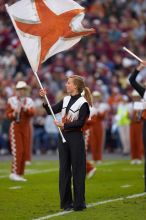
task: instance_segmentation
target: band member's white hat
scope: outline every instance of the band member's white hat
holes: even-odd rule
[[[22,89],[25,88],[23,89],[28,88],[28,86],[25,81],[18,81],[16,85],[16,89]]]
[[[131,94],[133,96],[140,96],[136,90],[133,90]]]
[[[92,95],[95,96],[101,96],[101,93],[98,91],[93,91]]]

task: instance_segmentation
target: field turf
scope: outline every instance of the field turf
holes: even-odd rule
[[[86,180],[86,200],[88,207],[85,211],[79,212],[62,213],[62,211],[59,207],[58,177],[58,161],[34,160],[31,165],[26,167],[26,174],[27,182],[11,182],[8,177],[10,169],[10,161],[0,161],[0,220],[28,220],[37,219],[68,220],[66,219],[73,220],[146,220],[146,194],[143,194],[144,190],[143,165],[130,165],[130,161],[126,160],[105,160],[102,165],[97,165],[97,171],[95,175],[92,179]],[[127,197],[132,195],[134,197]]]

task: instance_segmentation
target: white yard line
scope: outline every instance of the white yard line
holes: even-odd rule
[[[99,202],[88,204],[87,207],[90,208],[100,205],[101,205],[113,202],[122,201],[125,199],[129,199],[145,196],[146,194],[146,193],[142,193],[140,194],[136,194],[125,197],[121,197],[116,199],[107,200]],[[62,211],[64,212],[60,212],[50,215],[49,215],[35,219],[32,220],[44,220],[49,219],[51,218],[60,216],[68,214],[74,211],[66,211],[68,212]]]
[[[121,171],[125,172],[138,171],[144,170],[143,169],[143,167],[138,167],[140,168],[136,167],[138,168],[127,168],[129,167],[121,169]]]
[[[7,175],[0,176],[0,179],[7,178],[9,174]]]
[[[8,188],[14,190],[17,189],[21,189],[23,187],[21,186],[16,186],[12,187],[10,187]]]
[[[132,186],[133,185],[127,185],[129,184],[120,186],[122,188],[128,188]]]
[[[32,169],[26,170],[26,175],[36,174],[43,173],[57,172],[58,170],[58,168],[53,168],[53,169],[39,170],[30,170]],[[4,178],[8,178],[9,174],[9,173],[6,175],[0,176],[0,179]]]
[[[107,166],[119,163],[116,161],[111,161],[109,162],[104,162],[100,164],[97,164],[97,168],[99,166],[103,167],[101,166]]]
[[[39,170],[31,169],[26,169],[25,174],[26,172],[26,175],[34,174],[45,173],[56,172],[60,169],[56,168],[52,168],[52,169]],[[126,168],[120,170],[123,172],[138,171],[140,171],[144,169],[141,167],[137,168],[133,168],[135,169],[131,168]],[[113,171],[112,169],[108,169],[104,170],[104,169],[102,170],[97,168],[97,172],[113,172]],[[9,174],[8,172],[7,175],[0,175],[0,179],[7,178],[8,178]],[[107,164],[104,164],[100,165],[101,167],[104,166],[109,165],[109,164],[108,162]],[[113,164],[111,161],[110,165],[111,164]]]
[[[56,168],[52,168],[52,169],[38,170],[36,170],[32,169],[34,170],[29,169],[29,171],[27,168],[26,173],[27,175],[32,174],[45,173],[56,172],[60,169]]]
[[[104,169],[100,168],[99,170],[97,167],[97,172],[100,173],[105,173],[103,172],[108,173],[110,173],[114,171],[111,169]]]

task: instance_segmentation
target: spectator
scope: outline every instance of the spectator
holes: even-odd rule
[[[52,150],[52,152],[56,153],[58,142],[58,138],[59,132],[58,134],[58,129],[54,123],[54,121],[53,117],[48,115],[45,120],[45,124],[44,125],[45,131],[46,131],[43,140],[44,138],[44,144],[48,151],[51,150]],[[56,115],[56,117],[59,121],[61,117],[60,115]]]

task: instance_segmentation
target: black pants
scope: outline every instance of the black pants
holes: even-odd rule
[[[145,186],[144,184],[145,190],[146,193],[146,120],[144,120],[143,125],[143,136],[144,150],[144,182]]]
[[[63,133],[65,138],[67,142],[63,144],[61,140],[60,139],[59,152],[60,166],[59,177],[59,181],[60,201],[61,205],[60,203],[61,208],[66,208],[70,206],[72,204],[74,205],[74,209],[82,208],[85,204],[85,186],[86,166],[86,162],[85,145],[82,132],[78,131],[73,131],[75,132],[65,132]],[[71,179],[73,175],[73,198],[72,196]]]

